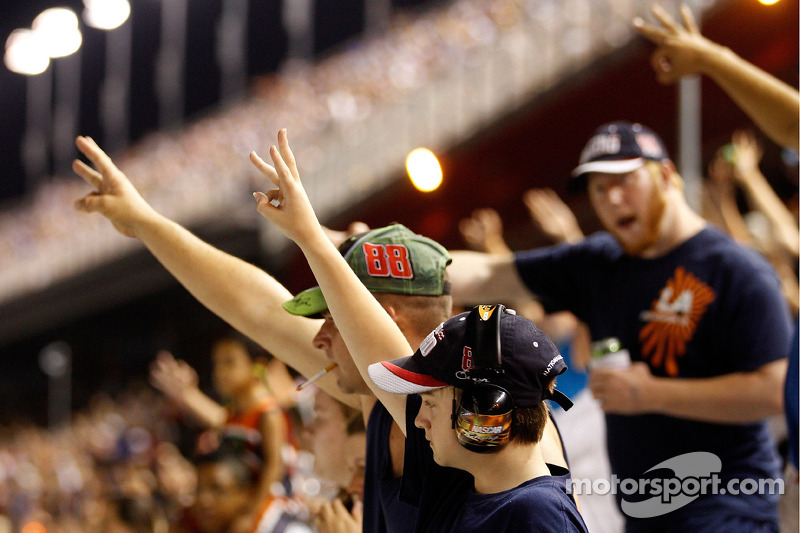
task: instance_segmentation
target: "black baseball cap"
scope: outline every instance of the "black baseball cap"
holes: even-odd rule
[[[670,158],[661,138],[654,132],[642,124],[623,121],[616,121],[600,126],[585,146],[580,156],[579,164],[572,172],[572,178],[568,185],[571,190],[576,190],[585,186],[587,174],[594,172],[612,174],[620,174],[634,171],[642,166],[648,161],[662,161]]]
[[[566,395],[556,390],[551,393],[549,385],[553,378],[566,371],[567,367],[556,346],[533,322],[516,314],[513,310],[494,305],[477,306],[473,311],[459,314],[442,323],[423,340],[419,348],[412,356],[373,364],[368,367],[368,373],[375,385],[388,392],[398,394],[416,394],[430,391],[450,385],[464,389],[479,385],[483,382],[501,387],[510,393],[516,407],[533,407],[546,399],[551,399],[567,410],[573,405]],[[500,352],[498,367],[491,372],[480,374],[481,379],[477,380],[469,373],[473,369],[473,335],[470,329],[469,315],[473,312],[484,313],[502,312],[499,322]]]

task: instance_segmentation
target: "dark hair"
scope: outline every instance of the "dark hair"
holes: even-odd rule
[[[419,295],[405,295],[389,293],[372,293],[382,305],[391,305],[401,312],[410,325],[419,333],[425,335],[452,316],[452,297],[448,295],[431,296]]]
[[[543,436],[545,426],[549,417],[549,409],[545,402],[542,402],[533,407],[517,408],[514,410],[511,427],[510,436],[511,441],[530,444],[540,442]],[[548,386],[551,392],[555,389],[555,377]]]
[[[262,465],[262,461],[256,454],[240,445],[228,439],[223,439],[220,444],[216,449],[209,453],[198,455],[194,458],[193,462],[196,467],[207,464],[217,464],[227,466],[233,474],[238,486],[243,487],[253,485],[257,483],[261,473]]]
[[[541,441],[546,423],[548,418],[548,408],[544,402],[534,407],[516,408],[513,414],[510,436],[511,441],[516,441],[520,443],[531,444]]]
[[[229,329],[224,333],[215,338],[212,344],[212,348],[224,342],[239,344],[245,349],[250,360],[254,362],[259,360],[268,361],[272,359],[272,355],[257,343],[237,330]]]

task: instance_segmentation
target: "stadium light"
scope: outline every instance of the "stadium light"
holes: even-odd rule
[[[50,58],[45,49],[44,45],[37,37],[32,30],[19,28],[13,31],[6,40],[4,58],[4,62],[8,69],[16,73],[30,76],[40,74],[48,68],[50,62]]]
[[[430,192],[438,188],[442,182],[443,174],[438,160],[434,154],[429,150],[425,148],[418,148],[409,153],[406,159],[406,168],[410,179],[415,188],[423,192]]]
[[[103,30],[112,30],[120,26],[129,18],[131,11],[130,3],[126,0],[83,0],[85,8],[83,12],[83,20],[91,27]]]
[[[66,57],[76,52],[82,44],[82,36],[78,26],[78,17],[70,8],[51,8],[45,10],[34,19],[32,26],[33,31],[43,44],[47,53],[51,58]]]

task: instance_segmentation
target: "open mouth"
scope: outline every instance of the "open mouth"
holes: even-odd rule
[[[623,217],[617,218],[616,225],[619,229],[624,230],[628,229],[635,223],[636,219],[634,216],[627,216]]]

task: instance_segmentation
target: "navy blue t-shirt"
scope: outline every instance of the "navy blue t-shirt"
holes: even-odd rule
[[[798,337],[800,333],[798,322],[795,320],[793,337],[788,356],[789,360],[786,379],[784,389],[784,401],[786,418],[788,429],[788,458],[795,469],[800,468],[798,461],[798,424],[800,424],[800,395],[798,389],[800,382],[800,361],[797,360],[800,355],[800,340]]]
[[[522,280],[550,312],[569,310],[589,326],[593,340],[616,336],[630,352],[632,361],[645,361],[654,375],[682,378],[702,378],[755,369],[786,356],[791,336],[791,317],[773,269],[758,253],[738,245],[716,228],[707,228],[661,258],[645,259],[625,255],[614,238],[602,231],[575,245],[561,245],[517,253],[514,260]],[[612,471],[621,479],[641,479],[651,467],[681,454],[700,451],[716,454],[721,459],[721,481],[779,477],[779,459],[766,423],[717,424],[657,415],[607,415],[607,442]],[[661,523],[697,513],[725,512],[764,520],[776,520],[778,495],[725,496],[702,496],[689,504],[655,520]]]
[[[490,531],[494,533],[559,532],[588,532],[573,500],[567,493],[568,470],[548,464],[555,475],[535,478],[509,490],[493,494],[477,494],[474,490],[474,480],[471,474],[461,470],[440,466],[434,462],[432,451],[423,431],[413,424],[421,404],[420,395],[410,395],[406,407],[406,438],[404,471],[401,499],[419,507],[418,533],[474,533]]]
[[[370,414],[366,430],[367,441],[363,505],[363,533],[408,533],[415,530],[417,518],[417,508],[399,500],[401,479],[393,476],[390,446],[390,432],[394,421],[390,414],[380,402],[376,402]]]

